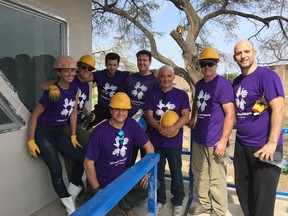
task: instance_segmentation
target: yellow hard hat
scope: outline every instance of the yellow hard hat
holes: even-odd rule
[[[168,110],[164,112],[164,113],[161,117],[160,121],[160,125],[165,127],[166,126],[172,126],[176,123],[179,118],[179,116],[176,112],[171,110]],[[175,133],[167,137],[173,137],[177,135],[179,131],[178,129]]]
[[[126,93],[122,92],[118,92],[113,96],[111,97],[113,98],[111,98],[109,106],[112,108],[123,109],[129,109],[133,108],[131,106],[131,101],[129,97]]]
[[[53,69],[62,69],[66,68],[71,69],[76,69],[77,67],[76,62],[72,57],[64,55],[60,56],[54,61],[54,63]]]
[[[80,64],[78,63],[83,63],[88,65],[94,68],[95,70],[95,61],[93,55],[83,55],[79,60],[77,63]]]
[[[215,59],[217,63],[218,62],[220,61],[220,60],[219,56],[217,52],[214,48],[208,47],[204,49],[203,49],[199,56],[199,61],[207,59]]]

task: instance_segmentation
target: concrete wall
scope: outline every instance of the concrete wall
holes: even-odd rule
[[[29,156],[27,145],[28,131],[28,125],[30,113],[22,103],[19,98],[8,85],[6,86],[1,85],[1,92],[11,103],[17,109],[17,114],[21,116],[25,122],[25,126],[20,130],[12,132],[7,132],[0,134],[1,145],[0,156],[0,215],[22,216],[29,215],[51,202],[57,197],[52,187],[49,173],[47,168],[42,159],[34,159]],[[7,2],[32,9],[66,21],[68,25],[67,40],[68,42],[66,52],[77,60],[81,55],[91,53],[92,49],[91,18],[91,0],[13,0]]]

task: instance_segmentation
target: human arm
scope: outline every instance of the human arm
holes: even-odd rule
[[[197,102],[195,98],[194,98],[192,106],[192,112],[191,117],[187,124],[187,126],[191,129],[193,129],[195,127],[197,114],[198,112],[197,106]]]
[[[158,132],[160,129],[160,125],[154,117],[153,115],[153,111],[151,110],[146,110],[145,112],[145,116],[149,125],[156,129]]]
[[[44,106],[39,103],[38,103],[34,111],[31,116],[29,125],[28,136],[28,144],[30,155],[36,158],[38,158],[38,156],[36,152],[40,153],[40,151],[36,143],[35,142],[35,132],[37,125],[37,121],[39,117],[45,110]]]
[[[87,177],[89,183],[93,191],[97,191],[97,189],[100,189],[100,185],[98,180],[97,177],[96,170],[94,164],[96,162],[86,157],[84,160],[83,166],[84,166],[85,173]]]
[[[285,112],[285,104],[284,97],[280,96],[278,96],[269,102],[269,105],[272,111],[271,114],[271,120],[270,131],[268,139],[268,142],[260,149],[254,153],[254,157],[260,155],[259,159],[264,160],[269,160],[273,161],[273,155],[276,149],[278,140],[280,136],[282,129],[284,120]]]
[[[76,148],[78,147],[83,148],[80,144],[76,138],[77,138],[76,132],[77,122],[77,115],[78,103],[79,89],[78,89],[76,94],[75,101],[75,105],[72,112],[70,116],[70,120],[71,134],[71,141],[75,149]]]
[[[149,141],[147,141],[145,145],[142,147],[145,149],[145,153],[147,154],[150,153],[154,153],[154,148],[151,142]],[[148,179],[149,177],[147,173],[142,179],[141,178],[140,184],[142,187],[142,188],[146,189],[148,186]]]
[[[59,80],[56,78],[53,79],[48,81],[41,82],[39,86],[42,90],[49,90],[49,87],[55,83],[55,82]]]
[[[188,123],[189,119],[189,112],[190,112],[188,108],[186,109],[182,109],[181,111],[181,115],[179,119],[177,120],[175,124],[171,126],[161,127],[160,128],[159,133],[164,136],[169,137],[173,134],[178,130],[182,128],[182,127]]]
[[[225,117],[223,125],[223,129],[222,134],[220,140],[214,145],[216,146],[214,154],[219,155],[221,158],[225,153],[228,141],[233,128],[233,126],[235,122],[235,110],[234,103],[230,102],[226,103],[221,105],[225,114]]]

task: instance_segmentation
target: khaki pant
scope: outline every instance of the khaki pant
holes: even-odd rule
[[[220,216],[225,216],[228,207],[227,200],[227,193],[226,172],[226,168],[223,162],[220,157],[213,154],[213,147],[206,147],[203,145],[198,144],[194,141],[192,148],[192,170],[194,177],[194,187],[199,199],[200,204],[207,209],[212,209]]]

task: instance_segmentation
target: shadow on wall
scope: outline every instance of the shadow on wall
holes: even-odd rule
[[[31,111],[34,109],[39,99],[42,94],[42,90],[39,88],[39,84],[44,81],[49,80],[55,77],[56,75],[52,70],[53,65],[55,60],[54,56],[48,54],[31,57],[26,54],[19,54],[14,57],[16,58],[8,57],[4,57],[0,59],[0,69],[5,75],[10,82],[16,90],[20,98],[26,107]]]

